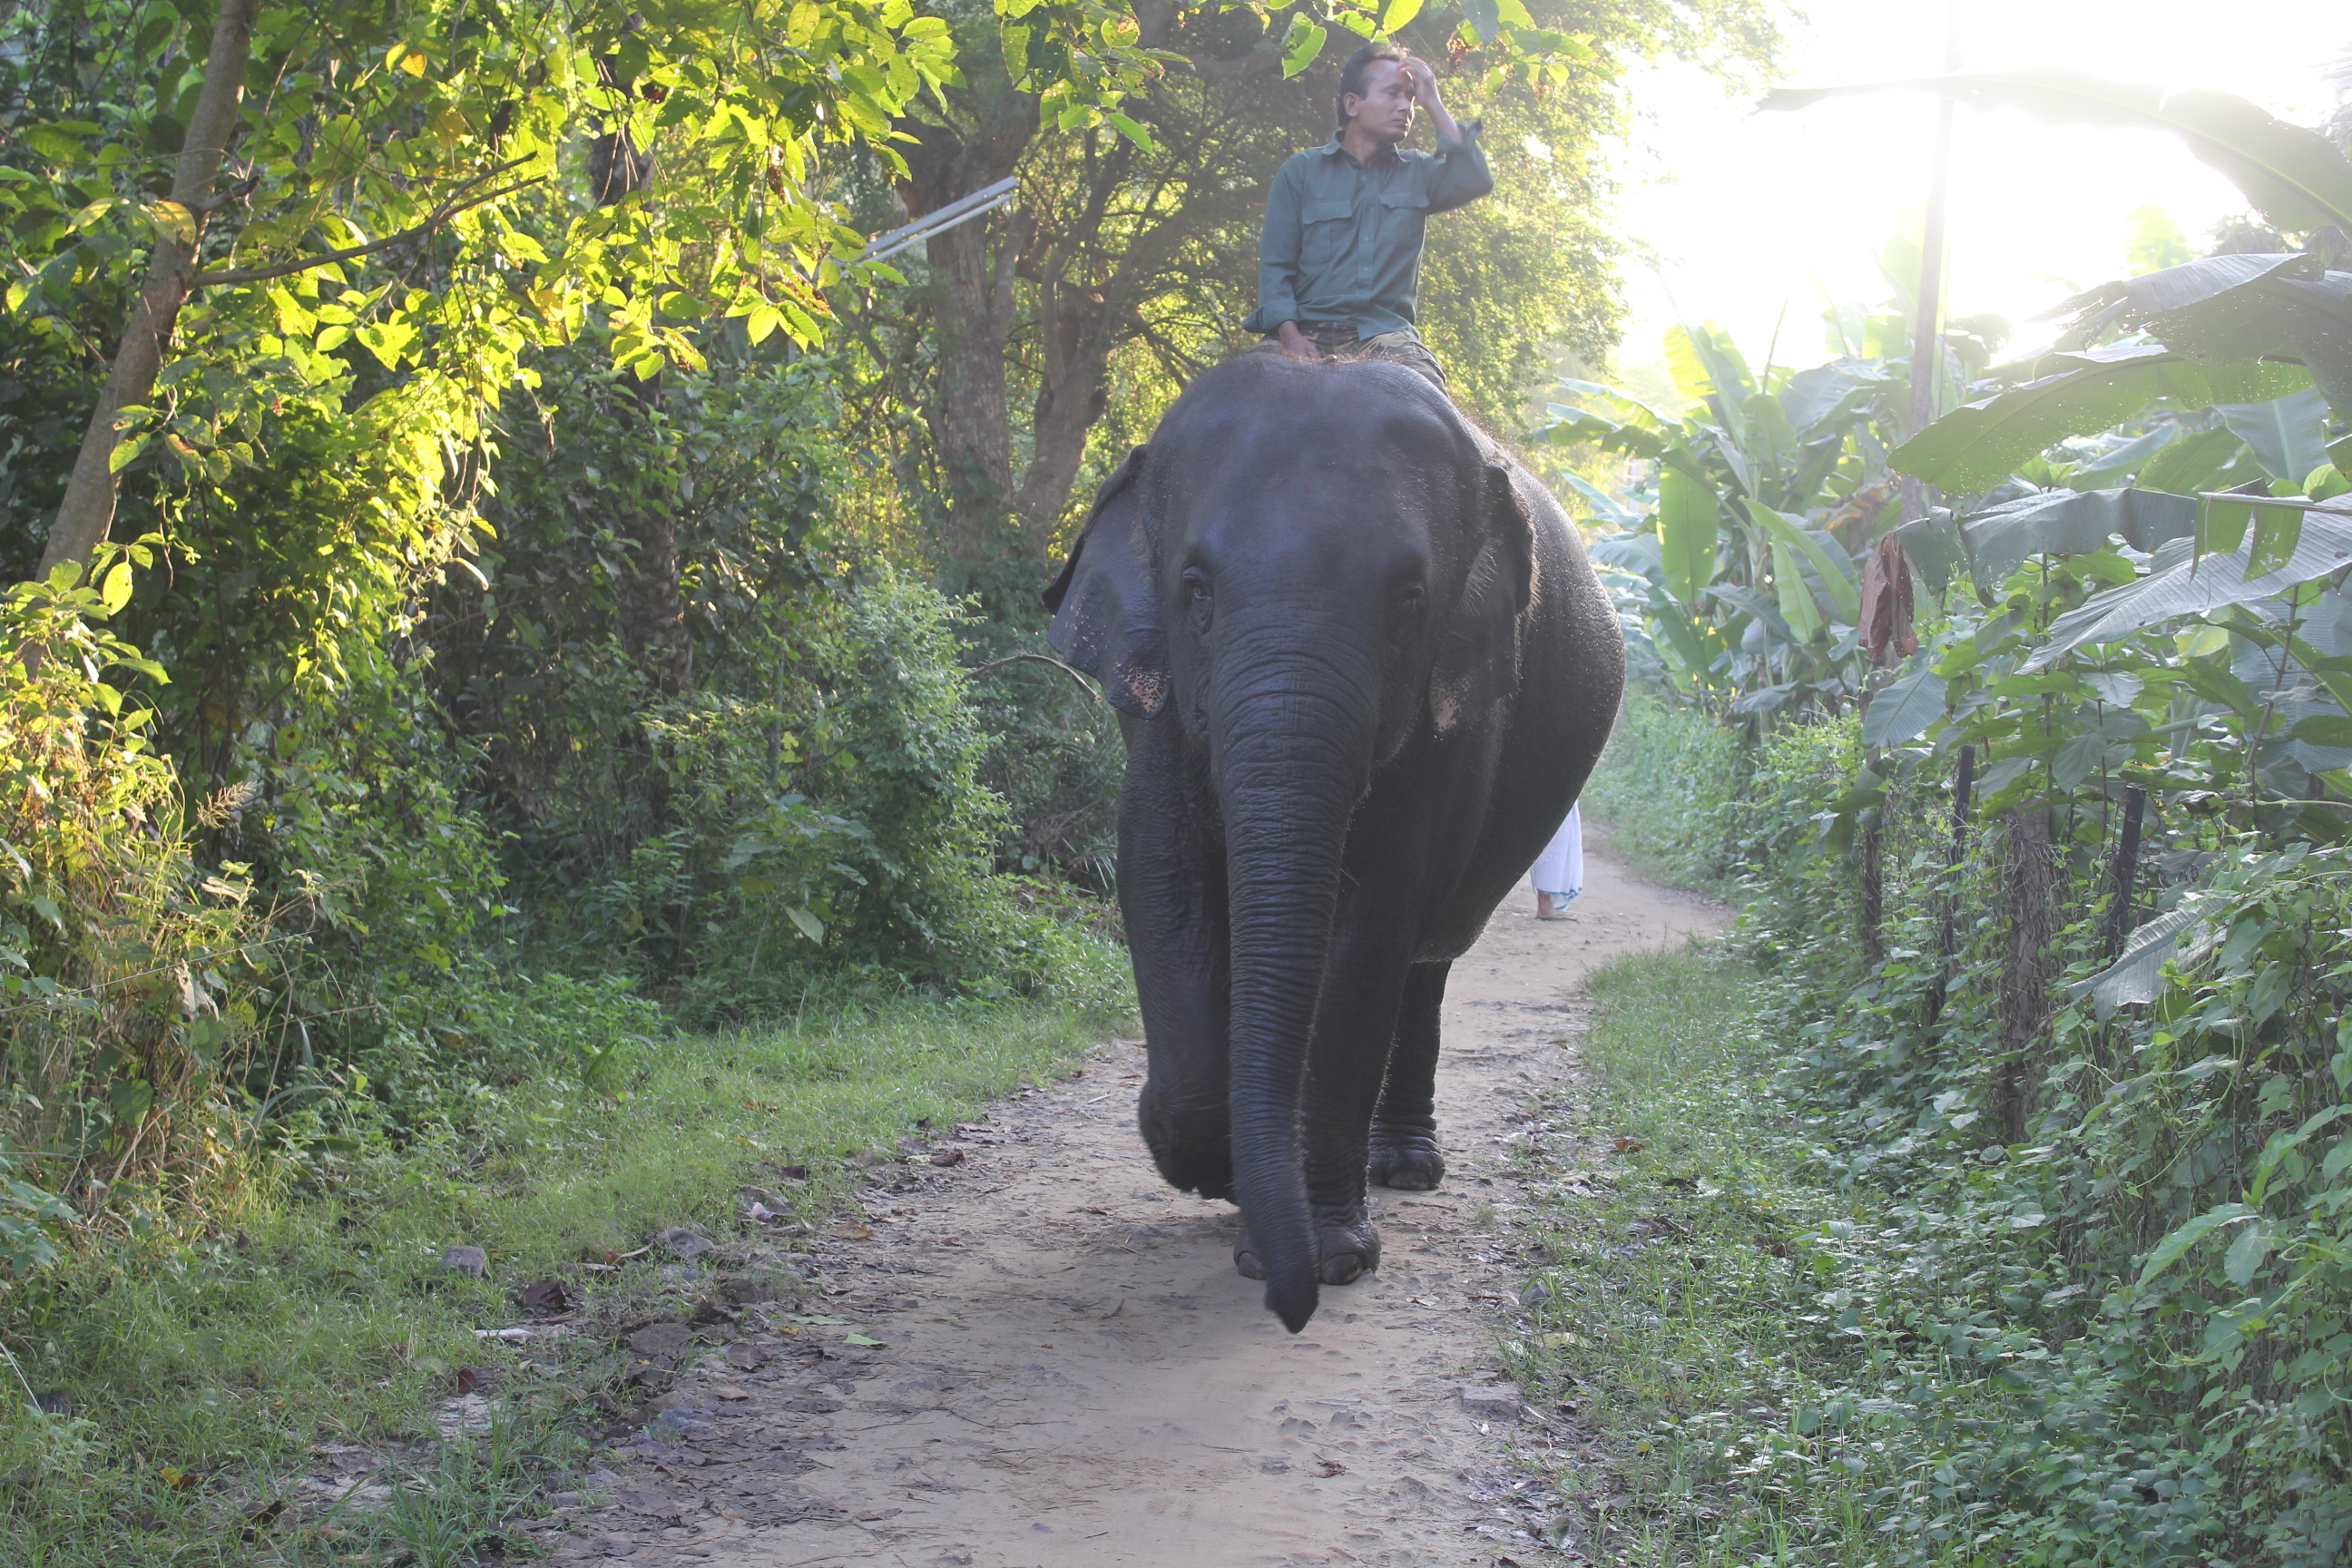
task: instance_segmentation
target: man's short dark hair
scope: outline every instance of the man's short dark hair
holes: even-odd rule
[[[1335,97],[1335,111],[1339,127],[1345,128],[1351,117],[1345,105],[1348,96],[1365,96],[1365,76],[1372,63],[1381,60],[1402,62],[1407,57],[1405,51],[1393,44],[1366,43],[1353,52],[1341,69],[1338,91]]]

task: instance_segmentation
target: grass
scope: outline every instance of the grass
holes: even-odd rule
[[[664,1227],[690,1224],[719,1238],[738,1227],[733,1189],[762,1164],[808,1167],[794,1206],[817,1215],[852,1182],[857,1154],[887,1150],[919,1121],[945,1124],[1020,1083],[1059,1071],[1117,1021],[1077,1007],[1031,1005],[975,1011],[907,1004],[848,1009],[806,1026],[671,1039],[600,1073],[601,1093],[555,1077],[478,1092],[456,1132],[397,1147],[380,1138],[285,1169],[194,1232],[156,1215],[15,1289],[10,1336],[26,1391],[70,1400],[70,1411],[25,1413],[0,1429],[0,1563],[31,1568],[404,1562],[426,1568],[465,1562],[586,1448],[566,1421],[586,1392],[578,1383],[520,1380],[495,1430],[463,1443],[434,1443],[433,1408],[449,1394],[455,1367],[512,1368],[515,1353],[469,1331],[516,1321],[511,1294],[520,1283],[639,1246]],[[361,1443],[408,1456],[390,1511],[291,1530],[292,1515],[252,1524],[314,1445]],[[471,1280],[440,1267],[442,1249],[461,1242],[487,1250],[488,1278]]]
[[[1629,693],[1612,740],[1580,799],[1586,816],[1641,876],[1653,882],[1727,897],[1735,893],[1738,869],[1730,847],[1731,803],[1738,795],[1745,773],[1732,731],[1697,711],[1637,689]]]
[[[1825,1323],[1825,1300],[1838,1282],[1809,1239],[1853,1222],[1850,1198],[1803,1180],[1806,1148],[1781,1115],[1770,1084],[1774,1048],[1747,1026],[1756,976],[1731,948],[1694,946],[1678,952],[1628,956],[1588,982],[1602,1009],[1581,1050],[1595,1081],[1546,1108],[1532,1222],[1545,1268],[1531,1334],[1506,1350],[1530,1395],[1590,1436],[1583,1459],[1551,1479],[1563,1496],[1580,1500],[1610,1563],[1644,1565],[1826,1564],[1854,1568],[1888,1560],[1873,1506],[1884,1458],[1868,1418],[1842,1390],[1869,1378],[1868,1357]]]

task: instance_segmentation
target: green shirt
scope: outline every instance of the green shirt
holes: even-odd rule
[[[1415,323],[1417,275],[1426,216],[1465,205],[1491,191],[1493,179],[1476,141],[1477,125],[1463,123],[1461,144],[1441,143],[1435,153],[1385,148],[1360,163],[1338,141],[1293,155],[1279,171],[1268,194],[1262,236],[1258,309],[1243,323],[1246,330],[1270,334],[1289,320],[1306,328],[1352,325],[1360,338],[1409,329]]]

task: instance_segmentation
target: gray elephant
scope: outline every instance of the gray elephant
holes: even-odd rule
[[[1243,1207],[1242,1272],[1266,1280],[1265,1303],[1294,1332],[1316,1311],[1319,1284],[1347,1284],[1378,1265],[1380,1244],[1366,1208],[1368,1172],[1393,1187],[1431,1188],[1443,1177],[1432,1107],[1446,973],[1562,820],[1607,740],[1624,679],[1622,636],[1573,528],[1553,497],[1419,374],[1381,361],[1317,363],[1249,353],[1201,375],[1101,490],[1067,567],[1045,595],[1056,651],[1097,679],[1120,713],[1128,756],[1119,810],[1118,887],[1150,1057],[1138,1122],[1167,1182]]]

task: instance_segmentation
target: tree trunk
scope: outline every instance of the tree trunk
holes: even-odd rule
[[[945,584],[951,592],[986,591],[1005,557],[1017,552],[1011,528],[1013,487],[1006,371],[1007,347],[1015,319],[1014,265],[1030,228],[1025,217],[1015,212],[965,222],[927,241],[938,380],[929,414],[944,492],[940,541]],[[1012,174],[1034,133],[1038,104],[1033,95],[1009,92],[971,130],[910,121],[900,126],[915,139],[905,150],[909,174],[899,189],[910,216],[918,218]]]
[[[198,97],[179,157],[169,201],[187,214],[186,226],[161,235],[152,251],[146,279],[130,315],[41,558],[39,572],[43,578],[63,563],[85,563],[109,535],[119,489],[112,466],[117,418],[123,408],[146,404],[161,371],[163,353],[187,296],[209,216],[216,205],[215,183],[236,126],[251,52],[251,26],[259,0],[221,0]]]
[[[630,543],[628,572],[615,586],[619,627],[623,647],[650,676],[656,694],[674,698],[687,691],[692,679],[692,644],[683,602],[674,506],[668,497],[646,497],[616,518],[618,530]],[[616,127],[591,142],[589,163],[592,199],[598,207],[609,206],[649,187],[655,174],[652,158],[636,145],[625,127]],[[630,380],[627,386],[636,407],[619,410],[624,420],[632,424],[650,423],[661,402],[661,384],[658,376]]]
[[[2055,851],[2051,839],[2049,807],[2036,806],[2015,813],[2008,825],[2002,877],[2009,942],[2000,996],[2001,1054],[1993,1089],[1991,1110],[2004,1142],[2021,1141],[2033,1098],[2032,1049],[2049,1013],[2049,990],[2054,974],[2049,949],[2056,933]]]

